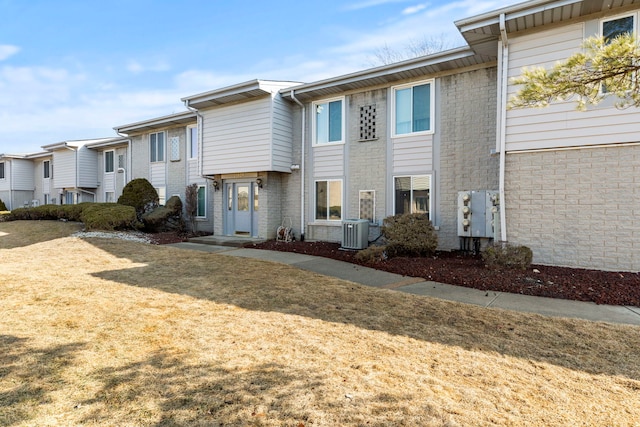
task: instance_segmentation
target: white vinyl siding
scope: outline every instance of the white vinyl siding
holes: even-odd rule
[[[187,134],[188,154],[189,152],[188,159],[196,159],[198,156],[198,130],[197,126],[188,126],[187,129]]]
[[[85,188],[97,188],[98,174],[98,152],[81,146],[78,150],[78,162],[77,166],[78,170],[77,174],[78,178],[77,186]]]
[[[620,110],[615,108],[613,99],[605,99],[600,105],[591,107],[585,112],[577,111],[575,101],[557,102],[546,108],[536,108],[514,109],[507,111],[506,148],[511,151],[634,142],[638,141],[638,122],[640,122],[640,110],[633,108]],[[549,67],[580,50],[585,36],[585,23],[576,23],[526,35],[511,37],[509,47],[509,79],[520,75],[522,67],[544,66]],[[517,87],[509,85],[508,96],[515,94]]]
[[[53,163],[55,166],[55,172],[53,178],[53,184],[54,188],[72,188],[76,187],[76,151],[66,150],[61,150],[53,152]]]
[[[329,145],[325,146],[316,146],[312,148],[313,162],[313,175],[317,177],[323,177],[340,176],[344,175],[344,145]]]
[[[392,171],[394,174],[409,173],[416,170],[427,169],[431,170],[433,162],[433,139],[432,135],[410,135],[402,138],[397,138],[393,140],[392,150],[393,156],[393,164]]]
[[[269,171],[289,172],[292,158],[292,127],[289,107],[284,106],[279,97],[274,98],[267,97],[243,103],[223,106],[202,111],[203,119],[202,153],[203,174],[215,174]]]

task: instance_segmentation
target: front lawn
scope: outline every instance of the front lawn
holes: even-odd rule
[[[366,287],[273,263],[113,239],[67,237],[79,228],[72,223],[21,221],[0,224],[0,426],[81,426],[103,425],[142,426],[364,426],[607,425],[630,426],[637,424],[640,396],[640,327],[559,319],[478,307]]]

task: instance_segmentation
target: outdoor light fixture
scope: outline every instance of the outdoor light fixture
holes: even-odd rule
[[[256,184],[257,184],[259,188],[263,188],[263,180],[261,178],[257,178],[256,180]]]
[[[214,186],[214,191],[217,191],[219,188],[219,183],[218,181],[214,179],[212,182],[213,188]]]

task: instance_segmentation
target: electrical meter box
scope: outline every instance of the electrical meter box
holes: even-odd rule
[[[499,216],[499,196],[497,191],[489,190],[474,190],[472,191],[462,191],[458,193],[458,236],[463,237],[488,238],[498,238]]]

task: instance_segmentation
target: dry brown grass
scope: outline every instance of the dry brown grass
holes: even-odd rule
[[[0,426],[78,425],[157,426],[181,425],[198,426],[425,426],[548,425],[637,426],[640,418],[640,328],[560,319],[482,308],[361,286],[271,263],[108,239],[82,239],[54,235],[54,240],[31,238],[32,244],[11,243],[18,230],[45,234],[60,223],[0,223],[0,254]],[[75,231],[74,224],[66,224],[67,234]]]

